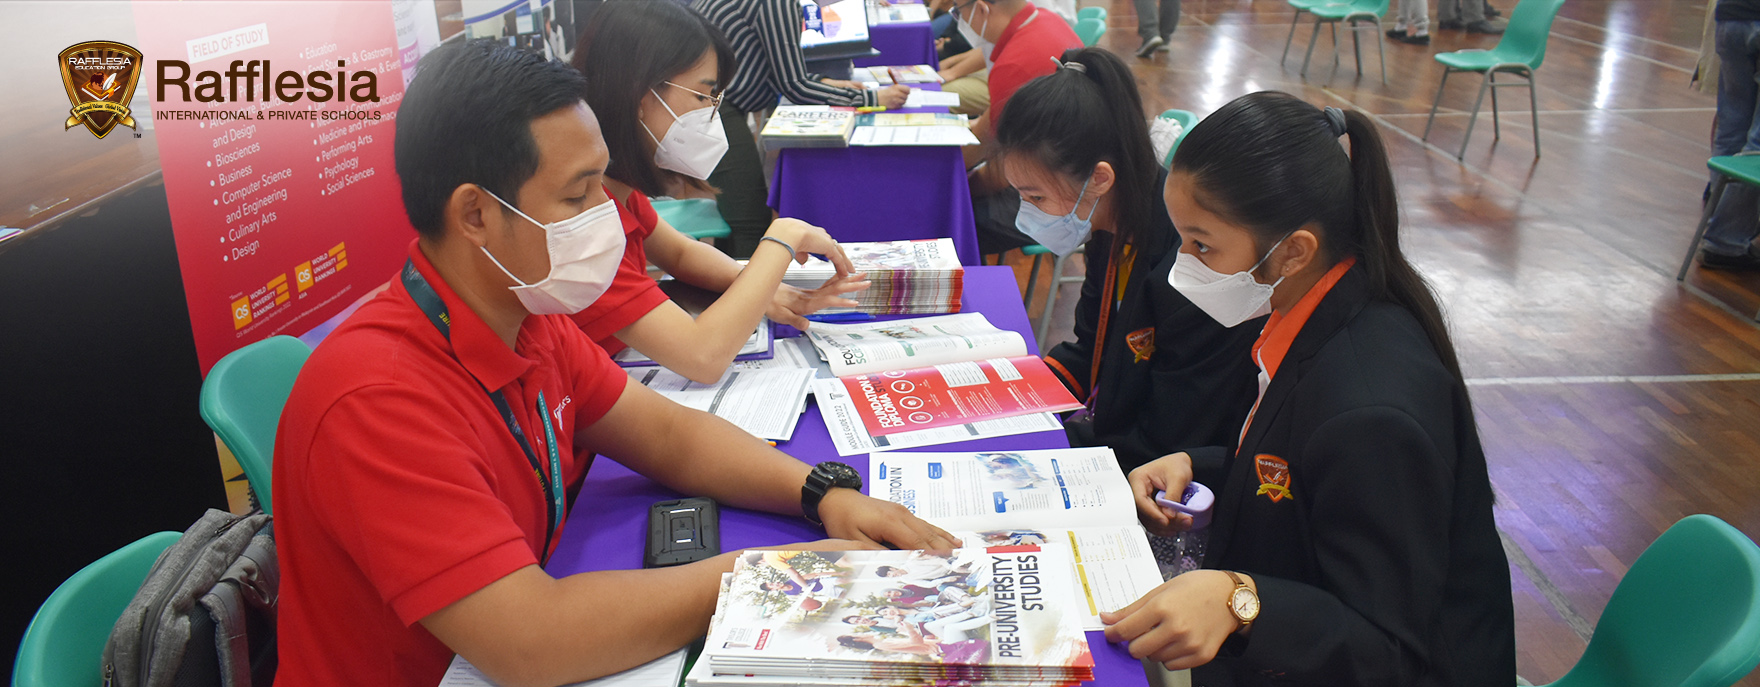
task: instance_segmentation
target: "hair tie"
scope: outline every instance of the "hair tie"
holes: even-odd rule
[[[1326,117],[1329,129],[1334,137],[1343,136],[1347,131],[1347,121],[1344,113],[1340,108],[1330,106],[1323,109],[1323,113]]]
[[[1069,69],[1086,75],[1086,65],[1075,61],[1062,61],[1053,55],[1050,59],[1060,69]]]

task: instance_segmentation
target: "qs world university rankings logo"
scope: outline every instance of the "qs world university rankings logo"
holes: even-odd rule
[[[64,130],[83,123],[95,137],[102,139],[119,124],[139,130],[126,104],[130,102],[140,75],[143,55],[133,47],[113,41],[86,41],[66,48],[59,55],[61,74],[72,108],[65,122]]]

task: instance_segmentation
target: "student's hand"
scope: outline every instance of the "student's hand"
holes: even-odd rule
[[[1154,501],[1155,492],[1162,491],[1175,495],[1182,494],[1193,477],[1190,454],[1181,452],[1165,456],[1137,468],[1130,473],[1129,479],[1140,521],[1149,532],[1162,536],[1169,536],[1191,529],[1192,517],[1160,505]]]
[[[951,39],[947,37],[943,37],[935,39],[935,47],[937,51],[943,50],[950,41]]]
[[[902,505],[873,498],[853,489],[835,488],[826,493],[819,506],[818,511],[827,533],[831,536],[887,546],[898,549],[952,549],[961,546],[961,541],[945,531],[918,518]]]
[[[836,276],[848,275],[854,272],[853,265],[837,242],[824,229],[793,218],[780,218],[773,221],[765,235],[784,241],[796,250],[795,262],[804,264],[810,254],[823,255],[834,266]]]
[[[1101,614],[1107,640],[1111,642],[1129,642],[1129,653],[1136,658],[1146,658],[1161,663],[1170,670],[1187,669],[1206,664],[1213,659],[1226,639],[1240,628],[1239,622],[1230,610],[1226,602],[1235,585],[1224,572],[1216,570],[1196,570],[1174,577],[1128,606],[1116,612]],[[1241,573],[1244,582],[1257,590],[1250,577]]]
[[[806,332],[811,323],[803,317],[828,307],[852,307],[858,305],[857,301],[847,298],[844,294],[862,291],[872,284],[861,272],[832,278],[816,289],[804,290],[784,284],[779,286],[766,314],[773,320]]]
[[[880,105],[889,109],[897,109],[903,107],[908,98],[910,90],[908,86],[896,84],[880,90],[878,94],[878,100]]]

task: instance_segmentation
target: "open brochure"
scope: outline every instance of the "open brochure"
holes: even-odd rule
[[[968,422],[964,424],[875,436],[868,433],[854,398],[841,379],[830,378],[814,379],[812,391],[838,454],[847,456],[1046,431],[1062,431],[1062,424],[1051,412],[1044,412]]]
[[[1068,551],[1078,584],[1074,589],[1088,629],[1103,629],[1098,613],[1123,608],[1163,582],[1145,531],[1139,526],[1131,489],[1110,448],[1099,448],[967,453],[888,453],[871,456],[870,490],[873,497],[902,504],[918,516],[967,540],[969,545],[1000,546],[1035,544]]]
[[[1070,567],[1063,550],[1029,545],[944,551],[751,551],[738,559],[711,625],[703,653],[686,684],[929,684],[944,680],[1052,685],[1092,679],[1093,660],[1072,599]],[[738,675],[763,679],[759,682],[713,682]]]
[[[804,409],[810,385],[816,375],[813,369],[786,368],[751,370],[732,369],[714,384],[700,384],[663,368],[649,367],[625,370],[636,381],[681,405],[713,414],[760,438],[776,441],[789,440]]]
[[[833,373],[838,377],[927,367],[939,364],[1027,356],[1028,350],[1025,339],[1018,332],[996,328],[980,313],[960,313],[950,315],[848,324],[815,324],[806,334],[830,365]]]
[[[958,425],[1004,417],[1075,410],[1083,406],[1054,375],[1040,358],[1029,356],[967,362],[945,363],[930,367],[850,376],[840,380],[855,401],[860,417],[869,435],[878,436]]]
[[[562,687],[673,687],[679,684],[687,659],[688,649],[680,649],[655,660],[619,673],[588,681],[570,684]],[[438,687],[497,687],[497,685],[461,656],[455,656]]]

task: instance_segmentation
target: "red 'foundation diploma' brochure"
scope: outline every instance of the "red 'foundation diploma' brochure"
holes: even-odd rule
[[[930,367],[850,376],[839,380],[854,401],[858,415],[871,436],[967,424],[978,421],[1044,412],[1063,412],[1083,407],[1063,386],[1040,358],[1029,356],[941,364]]]

